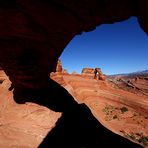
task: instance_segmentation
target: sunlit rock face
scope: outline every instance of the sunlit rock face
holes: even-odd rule
[[[83,68],[81,74],[83,77],[87,77],[93,79],[95,75],[94,70],[93,68]]]
[[[83,68],[82,71],[82,75],[83,73],[94,74],[94,69],[92,68]]]
[[[105,75],[103,73],[100,68],[95,68],[94,73],[95,74],[94,78],[96,79],[105,81],[106,79]]]
[[[101,68],[94,68],[96,69],[90,68],[83,68],[81,74],[82,76],[92,78],[97,80],[101,80],[105,81],[106,79],[106,78],[102,71],[101,72]]]
[[[9,148],[13,147],[20,148],[18,147],[31,148],[37,148],[39,144],[43,141],[44,138],[47,134],[55,125],[58,119],[61,115],[61,113],[50,110],[42,106],[38,105],[34,103],[28,103],[20,105],[16,104],[13,98],[13,91],[8,90],[11,85],[11,83],[9,79],[6,75],[3,70],[0,70],[0,122],[0,147],[3,148]]]
[[[14,87],[21,88],[37,89],[46,85],[47,77],[49,73],[56,70],[56,65],[59,57],[65,47],[74,36],[83,32],[84,31],[90,31],[100,24],[112,23],[125,20],[132,16],[137,16],[139,22],[141,27],[146,33],[148,32],[147,13],[148,2],[146,0],[140,1],[121,0],[120,2],[116,0],[103,1],[99,0],[86,1],[82,0],[78,1],[60,0],[62,1],[55,0],[51,1],[29,0],[16,0],[12,2],[8,2],[8,0],[0,2],[0,39],[1,37],[0,46],[1,52],[0,57],[0,61],[1,65],[12,82]]]
[[[62,66],[62,64],[60,60],[58,60],[56,68],[56,72],[61,73],[63,71]]]
[[[63,74],[69,74],[67,69],[63,69]]]

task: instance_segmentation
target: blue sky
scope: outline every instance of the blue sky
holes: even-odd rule
[[[130,18],[130,19],[123,22],[118,23],[101,25],[99,26],[94,30],[90,32],[85,32],[81,35],[77,35],[67,46],[62,54],[60,58],[62,62],[63,68],[67,69],[69,73],[75,71],[79,73],[81,73],[82,69],[85,67],[92,67],[90,68],[100,67],[104,73],[108,75],[111,74],[126,73],[133,72],[141,70],[145,70],[148,69],[148,38],[146,34],[141,29],[135,17]]]

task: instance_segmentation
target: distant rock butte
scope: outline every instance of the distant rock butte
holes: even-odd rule
[[[92,68],[83,68],[82,70],[82,74],[94,74],[94,69]]]
[[[94,68],[96,69],[90,68],[83,68],[82,71],[81,75],[85,77],[87,77],[92,78],[97,80],[101,80],[105,81],[106,79],[105,75],[103,73],[100,68]]]
[[[57,61],[56,72],[57,72],[61,73],[63,70],[61,60],[59,60]]]
[[[85,74],[89,74],[89,69],[91,73],[91,68],[84,68],[82,74],[56,75],[52,78],[64,87],[80,104],[85,102],[91,109],[97,119],[105,126],[115,132],[121,135],[123,134],[126,138],[133,140],[131,137],[133,136],[137,137],[135,139],[141,138],[136,136],[137,133],[140,133],[140,131],[143,131],[144,136],[148,136],[148,128],[144,125],[147,125],[147,117],[148,111],[147,109],[148,105],[145,101],[147,100],[147,96],[143,94],[142,96],[132,93],[127,90],[128,86],[123,86],[126,88],[125,89],[114,87],[113,83],[110,83],[108,79],[105,80],[107,81],[98,80],[94,79],[94,77],[89,78],[91,77],[85,75]],[[129,109],[126,113],[122,113],[120,109],[120,108],[125,107]],[[148,88],[146,82],[142,78],[140,84],[144,83],[145,89]],[[133,88],[130,88],[134,91],[137,91]],[[147,145],[147,143],[144,144]],[[127,136],[132,136],[130,137]]]
[[[64,74],[68,74],[68,71],[65,69],[63,69],[62,73]]]
[[[146,97],[141,97],[123,90],[117,89],[113,87],[106,81],[91,79],[85,77],[79,74],[79,75],[68,74],[68,75],[56,73],[55,72],[52,78],[65,88],[75,99],[79,103],[83,103],[87,104],[90,108],[92,112],[99,121],[106,127],[120,135],[125,136],[133,132],[133,134],[143,131],[144,136],[147,136],[148,130],[146,126],[147,120],[146,118],[148,105],[145,103]],[[0,93],[1,91],[0,100],[0,148],[8,148],[13,147],[20,148],[18,147],[34,148],[38,147],[38,146],[49,131],[50,131],[56,126],[57,120],[61,117],[61,113],[50,110],[42,106],[32,103],[28,103],[21,105],[16,104],[13,99],[12,91],[8,91],[9,86],[10,88],[11,83],[8,78],[3,71],[0,71],[0,80],[4,80],[3,81],[0,86]],[[126,106],[129,110],[126,114],[122,114],[114,107],[121,107]],[[108,115],[104,115],[107,113],[102,111],[107,108],[110,114]],[[113,120],[114,114],[118,116],[118,120],[114,119]],[[136,112],[136,116],[133,117],[134,112]],[[121,117],[125,115],[128,117]],[[111,110],[113,112],[111,115]],[[139,122],[142,120],[144,122]],[[119,131],[122,130],[122,133]]]
[[[103,73],[100,68],[95,68],[95,72],[94,70],[95,75],[94,78],[97,79],[105,81],[106,79],[105,75]]]
[[[57,75],[61,76],[59,75],[63,74],[69,74],[67,70],[68,69],[63,69],[62,63],[60,59],[58,59],[56,67],[56,71],[55,72],[51,72],[50,75],[51,77]]]

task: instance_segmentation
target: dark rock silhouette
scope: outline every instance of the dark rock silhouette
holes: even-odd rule
[[[81,147],[87,148],[108,147],[112,147],[119,148],[117,147],[135,148],[139,148],[142,146],[137,145],[122,137],[121,137],[102,126],[94,117],[89,109],[85,104],[80,104],[82,105],[79,105],[73,110],[67,112],[63,112],[62,117],[57,121],[56,125],[48,134],[44,140],[40,145],[39,148],[44,148],[48,147],[55,148],[61,147],[70,148],[68,147],[75,148],[83,148]]]
[[[60,130],[65,130],[61,128],[62,124],[66,127],[71,126],[71,120],[75,120],[70,116],[76,114],[77,110],[79,110],[81,114],[73,118],[78,118],[90,117],[90,113],[87,108],[80,107],[67,92],[53,81],[49,79],[49,73],[55,70],[58,59],[65,47],[75,35],[80,34],[84,31],[92,31],[97,25],[116,22],[125,20],[132,16],[137,16],[139,22],[142,29],[148,34],[148,25],[147,20],[148,16],[147,12],[148,4],[148,0],[139,0],[135,1],[131,0],[120,0],[122,1],[114,0],[105,1],[97,0],[91,0],[87,1],[83,0],[78,1],[60,0],[62,1],[54,0],[49,1],[47,0],[18,0],[10,1],[6,0],[0,2],[0,65],[9,77],[12,83],[10,90],[14,89],[14,99],[17,103],[34,102],[47,107],[56,111],[64,112],[62,118],[58,120],[57,127],[50,133],[53,133],[54,137],[58,136]],[[86,122],[86,127],[82,129],[82,135],[86,135],[87,138],[82,140],[87,143],[86,146],[90,147],[86,130],[90,131],[94,137],[97,130],[90,130],[91,127],[89,122],[93,123],[94,120],[96,127],[96,119],[92,116],[90,120],[85,120],[80,123]],[[104,143],[109,143],[110,147],[117,143],[118,148],[118,139],[115,143],[106,137],[109,133],[107,131],[107,135],[101,137],[106,139]],[[81,147],[81,140],[75,143]],[[74,132],[79,138],[79,132],[71,131]],[[59,135],[60,141],[63,135]],[[94,140],[94,143],[92,147],[96,147]],[[127,142],[134,146],[136,144]],[[77,126],[82,125],[77,122]],[[114,137],[113,132],[110,137]],[[62,122],[66,122],[65,126]],[[55,144],[58,144],[58,140]],[[67,129],[65,129],[68,133]],[[122,137],[116,136],[120,138]]]

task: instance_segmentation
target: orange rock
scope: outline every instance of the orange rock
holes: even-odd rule
[[[62,65],[61,60],[58,60],[56,70],[56,72],[60,72],[61,73],[63,69],[62,70]]]
[[[94,78],[96,79],[105,81],[106,79],[105,75],[103,74],[100,68],[95,68],[95,72],[94,70],[95,75]]]

